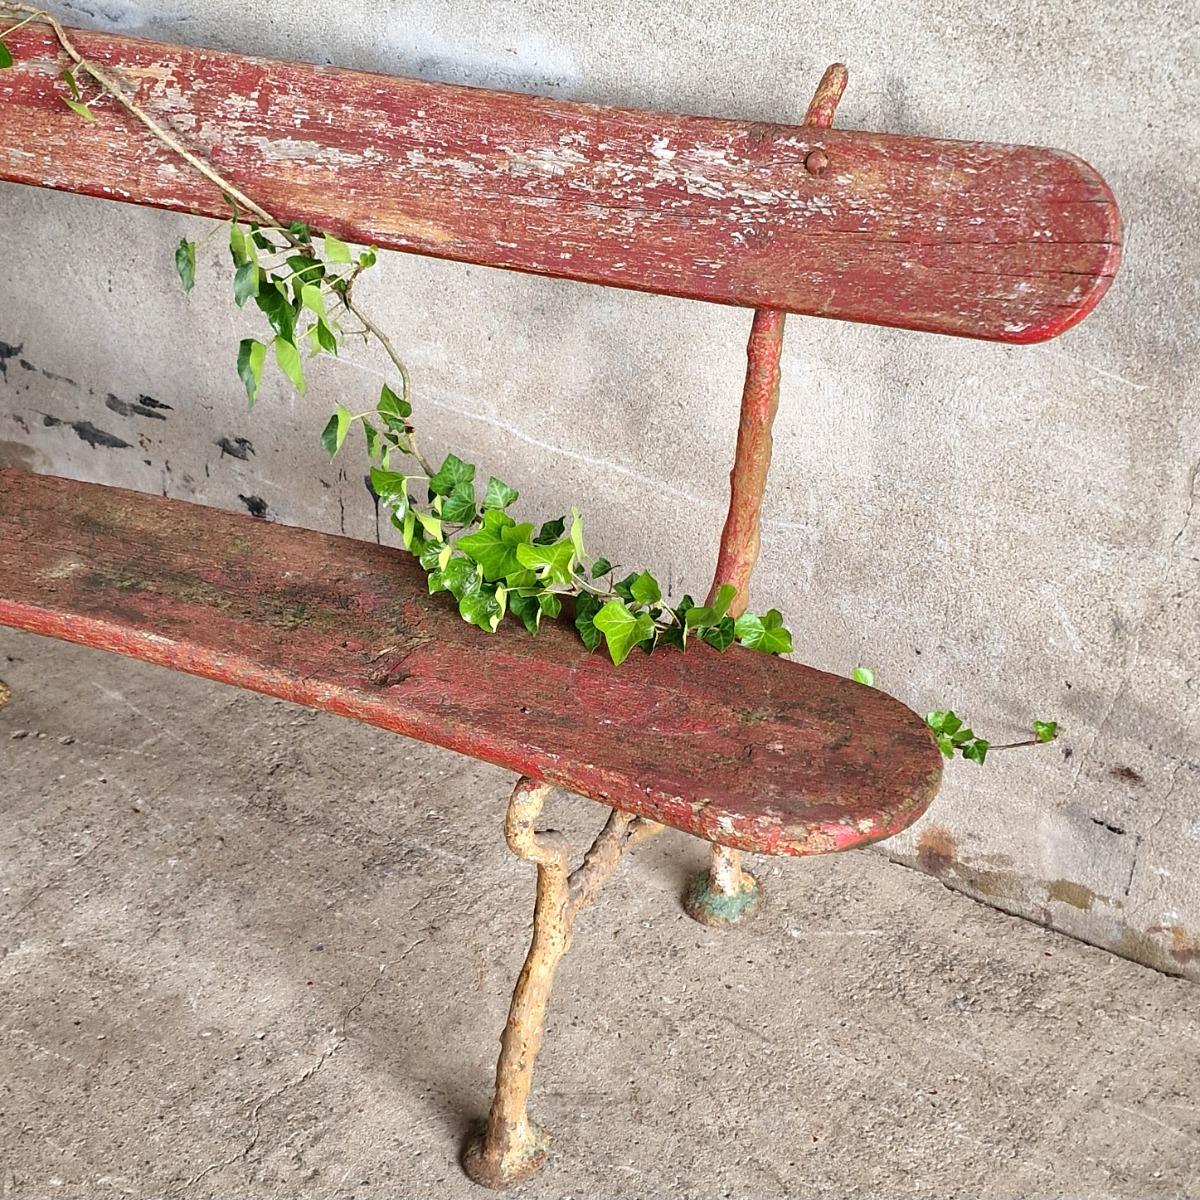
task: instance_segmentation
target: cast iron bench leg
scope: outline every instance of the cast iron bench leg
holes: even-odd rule
[[[735,924],[751,916],[757,908],[761,897],[761,886],[756,877],[742,868],[740,851],[719,845],[712,844],[709,870],[695,877],[684,899],[684,907],[687,914],[698,922],[711,926],[720,927]]]
[[[529,1120],[527,1106],[535,1060],[542,1041],[546,1009],[557,963],[570,947],[575,917],[579,910],[592,902],[628,847],[662,830],[662,826],[614,809],[578,869],[569,872],[571,845],[560,831],[535,831],[534,824],[553,786],[525,777],[516,783],[505,819],[505,837],[512,852],[538,866],[532,942],[516,984],[497,1067],[495,1096],[484,1129],[470,1138],[463,1152],[463,1167],[473,1182],[500,1189],[525,1179],[539,1169],[547,1155],[548,1136]]]
[[[735,618],[746,610],[750,578],[759,555],[761,513],[772,452],[772,427],[779,403],[781,355],[785,320],[784,311],[758,308],[755,312],[747,347],[747,363],[734,462],[730,475],[730,502],[720,544],[717,567],[707,603],[712,603],[721,584],[732,583],[737,590],[729,611]],[[741,852],[713,844],[709,871],[695,878],[683,902],[688,915],[709,926],[731,926],[751,916],[758,907],[761,893],[759,882],[741,868]],[[803,125],[820,129],[830,128],[848,79],[846,66],[839,63],[827,68],[809,104]],[[815,175],[824,174],[828,164],[824,151],[816,150],[805,159],[806,170]]]

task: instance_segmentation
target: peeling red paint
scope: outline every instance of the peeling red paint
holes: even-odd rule
[[[429,597],[420,565],[404,552],[123,490],[8,470],[0,472],[0,623],[124,654],[353,718],[479,758],[730,847],[772,854],[821,854],[881,840],[911,824],[931,802],[941,776],[941,758],[920,718],[895,699],[842,678],[737,646],[723,655],[700,643],[688,651],[634,656],[618,669],[600,654],[588,655],[571,629],[553,622],[534,639],[511,623],[489,636],[464,623],[445,596]]]
[[[83,53],[115,71],[154,119],[175,130],[225,177],[286,221],[303,219],[346,238],[390,248],[572,279],[716,302],[1020,343],[1050,339],[1081,320],[1102,298],[1119,263],[1121,236],[1117,206],[1104,180],[1082,159],[1057,150],[643,112],[262,59],[84,31],[71,32]],[[129,115],[108,104],[101,121],[83,123],[61,103],[60,59],[50,35],[31,25],[8,39],[18,64],[0,76],[0,179],[224,218],[229,208],[217,189],[185,167]]]

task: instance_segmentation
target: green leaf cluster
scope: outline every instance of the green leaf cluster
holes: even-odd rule
[[[789,653],[793,644],[776,609],[760,617],[747,613],[735,621],[729,611],[737,592],[731,585],[720,588],[711,605],[699,607],[686,595],[675,608],[666,603],[659,582],[648,571],[632,572],[616,583],[597,582],[614,573],[611,561],[586,553],[582,516],[578,512],[540,524],[519,521],[507,511],[520,499],[516,488],[492,476],[480,497],[476,466],[451,453],[429,477],[390,469],[394,452],[411,452],[410,407],[385,386],[377,410],[385,424],[380,431],[364,419],[368,454],[372,458],[371,487],[407,546],[426,570],[430,592],[446,591],[457,600],[462,618],[490,633],[509,615],[535,635],[544,619],[560,617],[565,599],[573,602],[575,627],[589,651],[604,645],[614,663],[620,665],[636,647],[648,652],[666,644],[682,650],[690,634],[723,651],[735,641],[769,653]],[[352,416],[339,406],[322,434],[322,444],[332,456],[341,448]]]
[[[228,225],[230,255],[234,266],[233,299],[244,310],[251,300],[265,319],[269,332],[264,341],[250,336],[239,343],[236,366],[251,408],[258,397],[269,349],[280,372],[301,395],[307,391],[306,359],[339,353],[346,333],[332,310],[335,302],[344,302],[355,279],[377,261],[374,249],[365,250],[355,259],[347,245],[331,235],[320,237],[323,257],[317,253],[312,231],[301,221],[286,227],[244,223],[231,199],[232,215]],[[176,271],[186,292],[194,289],[196,276],[196,243],[182,239],[175,253]],[[331,455],[342,446],[352,418],[336,414],[322,434],[321,443]],[[389,400],[381,403],[380,414],[384,422],[398,422],[402,428],[408,413],[407,403],[385,388]]]
[[[559,618],[567,601],[572,604],[575,629],[590,652],[603,644],[614,664],[621,664],[636,647],[648,653],[665,645],[684,651],[691,636],[722,652],[735,642],[769,654],[790,653],[793,643],[779,611],[734,616],[735,587],[724,584],[708,604],[698,605],[687,595],[673,607],[650,571],[631,572],[619,580],[610,559],[587,554],[580,512],[541,523],[519,522],[508,510],[520,499],[516,488],[493,476],[481,490],[474,465],[450,453],[435,471],[416,451],[408,395],[383,384],[375,408],[356,414],[339,402],[322,430],[319,443],[331,460],[342,450],[355,423],[361,424],[371,465],[369,483],[406,546],[426,571],[430,592],[449,592],[465,621],[492,633],[508,615],[536,634],[544,618]],[[235,364],[251,407],[259,396],[269,349],[281,373],[301,395],[306,389],[305,359],[338,352],[347,335],[338,318],[349,309],[349,292],[360,273],[376,264],[374,248],[356,254],[337,237],[296,222],[285,228],[244,222],[230,199],[229,248],[234,268],[233,299],[240,309],[257,308],[267,327],[262,336],[241,339]],[[176,252],[176,270],[186,291],[195,287],[197,246],[184,238]]]
[[[939,749],[945,758],[952,759],[957,750],[963,758],[983,765],[990,746],[988,741],[975,735],[952,710],[936,710],[928,713],[925,719],[927,725],[933,733]]]

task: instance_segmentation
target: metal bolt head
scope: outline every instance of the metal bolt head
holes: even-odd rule
[[[829,163],[827,154],[822,149],[814,149],[808,153],[804,161],[807,170],[811,175],[822,176],[827,171]]]

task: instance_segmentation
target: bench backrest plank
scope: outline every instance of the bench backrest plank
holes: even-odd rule
[[[681,116],[597,106],[77,32],[84,54],[117,69],[144,108],[208,156],[219,171],[285,220],[303,219],[346,238],[404,251],[682,297],[1012,342],[1044,341],[1081,320],[1103,296],[1120,259],[1120,222],[1114,199],[1101,177],[1080,158],[1055,150]],[[217,217],[229,214],[223,198],[110,101],[96,124],[84,123],[62,104],[56,79],[62,63],[49,36],[31,25],[10,38],[18,66],[0,73],[0,178]]]

